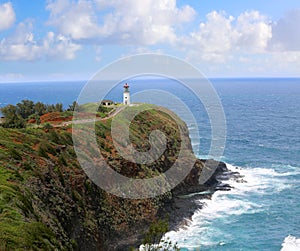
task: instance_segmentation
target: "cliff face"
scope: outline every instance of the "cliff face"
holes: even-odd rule
[[[87,176],[77,161],[72,141],[71,128],[33,129],[23,129],[17,130],[0,128],[0,250],[34,249],[51,250],[57,248],[61,250],[125,250],[129,247],[138,245],[143,238],[143,233],[148,230],[150,223],[168,216],[172,227],[177,225],[186,215],[176,214],[172,217],[173,206],[178,202],[177,197],[191,192],[202,191],[218,183],[214,176],[204,185],[198,185],[198,179],[204,165],[204,161],[197,160],[192,170],[185,180],[173,190],[155,198],[139,200],[125,199],[107,193],[94,184]],[[148,138],[151,132],[158,129],[165,133],[166,139],[166,149],[158,160],[151,164],[134,164],[121,157],[113,146],[110,130],[111,120],[97,122],[96,126],[97,142],[102,154],[111,167],[120,173],[129,177],[147,178],[152,177],[170,168],[177,159],[182,140],[180,136],[177,123],[166,113],[155,110],[148,110],[135,117],[130,127],[130,139],[136,149],[140,151],[147,151],[150,147]],[[185,138],[189,142],[187,126],[181,122]],[[192,149],[189,143],[189,150],[192,157]]]

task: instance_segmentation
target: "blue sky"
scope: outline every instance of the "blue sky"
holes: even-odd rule
[[[250,0],[243,1],[229,0],[204,0],[200,1],[174,0],[146,0],[142,1],[130,0],[87,0],[81,1],[71,0],[45,1],[35,0],[34,4],[24,0],[1,1],[0,0],[0,82],[13,81],[83,79],[88,79],[96,72],[107,64],[122,57],[147,52],[162,53],[178,57],[194,65],[208,77],[300,77],[300,1],[296,0]]]

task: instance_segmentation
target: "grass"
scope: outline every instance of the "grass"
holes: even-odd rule
[[[92,226],[98,221],[108,227],[117,231],[126,229],[124,226],[154,218],[160,199],[138,201],[121,199],[105,193],[96,186],[87,178],[77,162],[77,156],[73,147],[72,135],[69,129],[57,128],[50,128],[46,130],[42,128],[4,129],[0,127],[0,250],[60,250],[64,248],[73,250],[79,247],[74,236],[63,237],[57,234],[68,230],[62,229],[61,221],[67,219],[72,223],[72,218],[66,218],[76,211],[81,212],[82,222],[91,222],[86,226]],[[145,110],[134,118],[130,125],[130,139],[136,150],[145,152],[149,150],[149,136],[152,131],[157,129],[163,131],[166,136],[170,148],[174,148],[170,142],[174,142],[175,148],[170,150],[170,159],[176,157],[177,146],[180,146],[178,128],[175,121],[166,113],[152,109],[154,106],[142,105],[128,108],[130,114]],[[152,177],[160,174],[160,159],[152,165],[136,165],[125,161],[114,148],[110,131],[112,119],[95,122],[98,145],[91,147],[98,147],[111,163],[113,168],[119,172],[129,177]],[[97,198],[97,218],[95,212],[91,210],[91,202]],[[118,116],[117,120],[123,125],[127,124],[126,117]],[[91,232],[82,224],[85,232],[92,236],[96,232]],[[66,203],[71,203],[72,209],[65,207]],[[95,225],[94,229],[101,229],[102,225]],[[91,109],[94,104],[88,104],[86,109]],[[49,197],[45,198],[46,194],[50,193]],[[92,154],[96,158],[98,153]],[[39,193],[40,190],[49,191]],[[82,134],[82,140],[86,140]],[[62,200],[64,203],[57,203]],[[44,204],[44,208],[39,206]],[[60,214],[64,218],[59,218]]]
[[[54,136],[51,134],[47,134],[40,129],[8,129],[0,128],[0,220],[0,250],[52,250],[59,247],[56,237],[53,233],[37,216],[33,208],[32,201],[33,195],[25,187],[29,180],[36,175],[37,170],[37,166],[31,158],[37,154],[33,148],[36,144],[40,143],[44,152],[45,157],[50,153],[55,154],[52,147],[55,143],[51,141],[51,143],[44,141],[49,137]],[[66,137],[62,135],[56,135],[55,139],[56,143],[60,140],[67,141]]]
[[[23,250],[27,249],[38,250],[42,249],[45,250],[50,250],[57,246],[54,233],[42,223],[35,220],[29,221],[25,221],[25,216],[33,212],[31,200],[31,195],[24,195],[20,185],[15,182],[14,172],[8,170],[1,165],[0,166],[0,250]]]
[[[96,101],[95,103],[92,102],[90,103],[83,104],[78,107],[78,111],[83,112],[88,112],[95,113],[97,110],[99,105]]]

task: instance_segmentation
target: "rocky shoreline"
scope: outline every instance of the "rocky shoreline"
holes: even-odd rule
[[[235,179],[241,182],[244,182],[240,173],[233,171],[229,170],[224,162],[219,162],[212,160],[207,160],[211,163],[208,164],[217,166],[215,172],[207,182],[203,184],[198,184],[187,187],[176,188],[172,191],[173,195],[171,202],[166,203],[166,207],[163,209],[167,212],[173,212],[170,216],[170,230],[177,230],[182,227],[186,226],[191,218],[197,210],[201,210],[203,206],[200,200],[205,199],[210,199],[216,191],[228,191],[234,188],[226,183],[229,179]],[[200,161],[204,164],[208,161],[203,159],[198,161]]]
[[[229,179],[234,179],[240,182],[245,182],[242,175],[237,172],[229,170],[224,162],[220,162],[210,159],[211,160],[198,159],[196,162],[194,167],[186,179],[171,191],[172,195],[170,198],[164,200],[164,203],[158,212],[157,217],[164,220],[168,218],[169,226],[169,231],[175,231],[188,225],[191,218],[197,210],[201,210],[203,205],[200,200],[205,199],[210,199],[213,194],[217,191],[227,191],[234,188],[226,183]],[[111,248],[118,251],[129,250],[130,247],[135,246],[136,248],[142,243],[143,239],[142,230],[145,229],[141,226],[135,226],[136,234],[121,238],[122,240],[118,241]],[[205,163],[207,168],[214,167],[215,170],[212,176],[203,184],[199,184],[199,177],[203,168],[205,168]],[[131,245],[127,244],[131,242]]]

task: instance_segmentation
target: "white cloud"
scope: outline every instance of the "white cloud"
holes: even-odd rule
[[[50,59],[73,59],[75,56],[75,52],[80,49],[79,45],[75,44],[69,39],[62,35],[56,35],[52,32],[48,32],[45,38],[39,41],[35,40],[34,35],[32,32],[32,25],[29,21],[25,23],[20,23],[11,37],[5,38],[0,41],[0,60],[15,60],[30,61],[39,59],[43,58]]]
[[[0,45],[0,60],[27,60],[29,61],[37,58],[40,56],[41,50],[39,46],[37,46],[33,33],[31,32],[32,28],[32,24],[29,22],[25,23],[20,23],[11,37],[5,38],[1,40]]]
[[[180,48],[185,54],[188,60],[197,64],[204,70],[206,74],[214,76],[220,74],[227,75],[234,75],[238,74],[247,75],[277,75],[281,73],[292,75],[299,75],[300,59],[300,31],[298,25],[300,22],[300,10],[294,10],[276,23],[272,22],[264,15],[257,11],[247,11],[235,17],[227,15],[225,12],[218,12],[214,11],[208,14],[205,21],[201,22],[196,30],[187,35],[178,38],[177,48]]]
[[[270,42],[270,49],[274,51],[300,51],[300,26],[299,28],[300,22],[300,9],[296,10],[293,10],[287,13],[286,14],[283,18],[279,19],[279,21],[274,23],[273,26],[273,37],[271,41]]]
[[[58,1],[52,2],[47,5],[46,9],[50,11],[50,19],[48,23],[49,24],[57,27],[59,33],[69,36],[73,39],[77,40],[91,38],[95,36],[99,31],[97,24],[97,20],[91,1],[86,1],[70,2],[67,0]]]
[[[80,48],[81,50],[81,46],[72,42],[71,39],[68,38],[62,35],[55,35],[54,32],[48,32],[47,35],[43,41],[42,49],[44,53],[48,59],[62,59],[69,60],[74,59],[76,55],[75,54]]]
[[[147,0],[143,1],[129,0],[117,1],[119,0],[105,1],[104,0],[69,2],[65,0],[63,5],[60,1],[53,1],[48,4],[47,8],[50,12],[50,17],[49,24],[54,26],[62,34],[71,36],[73,39],[78,40],[82,39],[96,41],[103,43],[149,45],[166,42],[171,43],[175,41],[176,37],[176,26],[189,21],[194,17],[195,11],[188,5],[178,8],[175,0]],[[97,12],[94,7],[96,5]]]
[[[198,31],[192,32],[189,37],[186,37],[178,41],[183,42],[183,48],[187,48],[188,56],[191,57],[194,55],[201,58],[202,60],[209,61],[221,62],[225,60],[227,54],[232,48],[233,44],[237,38],[237,32],[233,30],[231,22],[232,23],[234,19],[232,16],[226,17],[223,12],[219,13],[214,11],[206,15],[207,21],[200,23]],[[182,47],[182,45],[179,46]]]
[[[237,34],[232,28],[231,24],[234,19],[231,15],[227,19],[224,14],[213,11],[207,15],[207,23],[201,23],[199,27],[199,31],[191,34],[191,39],[195,39],[196,43],[200,46],[203,51],[208,52],[219,53],[226,52],[230,50],[233,42],[237,39]]]
[[[10,2],[6,2],[8,3],[0,4],[0,31],[8,29],[14,24],[16,17],[14,10],[11,3]]]
[[[238,52],[257,53],[262,53],[266,50],[268,43],[272,36],[272,27],[268,22],[267,18],[256,11],[248,11],[241,14],[236,18],[232,16],[228,16],[225,12],[218,12],[214,11],[206,15],[206,21],[201,23],[197,31],[193,32],[188,36],[179,38],[179,46],[185,49],[189,58],[199,58],[206,61],[221,63],[226,61],[234,54]]]
[[[70,60],[76,58],[76,52],[89,43],[95,48],[95,61],[101,61],[103,52],[107,49],[106,45],[115,45],[122,49],[119,56],[137,53],[155,51],[161,53],[165,50],[179,54],[197,64],[211,69],[212,73],[225,72],[262,73],[266,71],[272,71],[299,72],[300,62],[300,34],[299,30],[300,16],[300,10],[293,10],[277,21],[273,21],[258,11],[246,11],[235,16],[228,15],[224,12],[213,11],[207,14],[199,24],[192,22],[197,13],[190,5],[179,6],[175,0],[147,0],[141,1],[126,0],[48,0],[45,8],[50,12],[44,37],[36,39],[31,22],[25,21],[19,24],[12,35],[0,40],[0,60],[54,60],[59,59]],[[12,4],[8,2],[0,5],[0,30],[9,29],[14,23],[16,18]],[[191,27],[195,27],[191,33]]]
[[[257,11],[248,11],[241,14],[237,19],[236,29],[239,34],[239,38],[236,45],[237,46],[241,47],[241,49],[247,50],[251,52],[263,52],[267,49],[268,42],[272,37],[272,28],[270,23],[265,16],[261,14]]]

